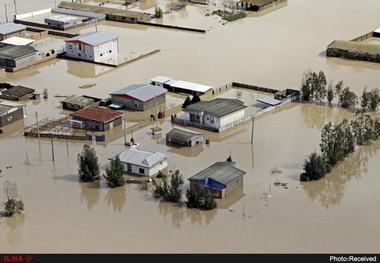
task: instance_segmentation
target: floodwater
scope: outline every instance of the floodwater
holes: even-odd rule
[[[298,103],[291,103],[259,117],[254,125],[254,143],[251,145],[251,126],[249,122],[220,134],[204,132],[211,144],[202,144],[191,150],[176,148],[166,144],[165,134],[173,128],[169,118],[152,123],[132,133],[141,149],[169,154],[169,170],[179,169],[185,180],[215,162],[225,160],[230,153],[238,168],[247,172],[243,187],[225,200],[220,200],[218,208],[207,212],[184,208],[179,205],[154,201],[151,190],[142,190],[139,185],[131,184],[115,189],[108,188],[105,180],[95,183],[78,183],[76,157],[83,147],[84,142],[29,138],[23,137],[23,127],[34,123],[36,110],[40,119],[44,117],[58,118],[64,116],[58,95],[82,94],[105,98],[111,92],[133,83],[146,83],[155,76],[161,75],[218,87],[234,81],[277,89],[298,88],[304,71],[309,68],[315,71],[323,70],[330,81],[342,81],[359,95],[365,86],[370,89],[380,84],[379,64],[324,57],[324,49],[335,39],[351,39],[380,27],[377,12],[380,2],[376,0],[366,0],[359,2],[353,0],[337,1],[288,0],[287,5],[263,16],[251,17],[223,25],[217,17],[204,15],[210,12],[209,7],[194,5],[167,15],[165,23],[207,29],[207,34],[192,33],[144,26],[106,22],[99,23],[98,28],[119,35],[119,43],[124,53],[134,55],[160,49],[156,54],[102,73],[91,64],[79,64],[57,59],[16,73],[7,73],[8,83],[30,86],[39,92],[48,87],[49,98],[26,102],[27,118],[4,128],[0,140],[0,184],[8,180],[16,183],[26,208],[24,212],[11,218],[0,217],[0,251],[10,253],[88,252],[121,253],[193,253],[239,253],[272,252],[379,253],[380,232],[378,202],[380,142],[359,148],[322,180],[315,182],[300,183],[299,178],[304,161],[311,152],[319,149],[320,131],[324,124],[330,121],[336,123],[353,117],[353,113],[336,107]],[[125,149],[122,133],[108,143],[86,142],[94,147],[98,155],[102,174],[109,163],[108,158]],[[54,2],[18,0],[18,4],[24,12],[55,6]],[[162,135],[152,135],[150,128],[158,125],[162,128]],[[95,29],[89,26],[72,31],[84,33]],[[96,82],[94,87],[85,90],[78,87]],[[181,101],[174,94],[170,108]],[[277,181],[287,183],[287,187],[273,185]],[[159,6],[166,6],[166,1],[158,1]],[[270,173],[276,167],[281,173]],[[0,200],[5,200],[5,195],[1,191]]]

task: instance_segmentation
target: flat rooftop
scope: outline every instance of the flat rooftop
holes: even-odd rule
[[[34,42],[36,40],[25,38],[14,36],[9,38],[8,38],[2,41],[0,41],[0,43],[8,45],[21,46],[25,46],[30,44]]]
[[[213,89],[211,86],[204,85],[186,81],[178,80],[171,83],[170,84],[171,87],[179,88],[193,91],[200,92],[206,92]]]

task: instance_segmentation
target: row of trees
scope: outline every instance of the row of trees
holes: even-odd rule
[[[162,182],[158,184],[154,179],[153,182],[154,187],[153,190],[153,196],[157,199],[161,200],[175,203],[180,201],[182,194],[182,187],[184,183],[183,178],[178,169],[171,176],[170,185],[168,181],[166,176],[164,176]],[[194,184],[190,189],[187,189],[186,195],[187,199],[186,203],[187,207],[194,208],[199,208],[205,210],[209,210],[213,209],[217,207],[217,203],[210,193],[207,189],[198,184]]]
[[[186,98],[182,106],[182,108],[185,108],[190,105],[198,102],[201,101],[200,97],[198,95],[194,95],[191,100],[189,96],[187,97]]]
[[[334,98],[338,98],[338,105],[344,108],[349,108],[354,107],[360,102],[361,107],[363,111],[376,111],[380,103],[380,94],[378,88],[374,88],[368,92],[365,86],[363,93],[360,98],[353,92],[351,91],[349,87],[345,87],[343,81],[339,81],[335,86],[331,80],[327,86],[327,80],[325,74],[321,71],[317,73],[310,70],[303,74],[304,75],[301,81],[301,100],[306,101],[316,101],[320,103],[327,98],[329,105],[331,105]]]
[[[380,122],[378,119],[374,120],[367,114],[360,114],[351,121],[343,120],[340,124],[334,125],[330,122],[324,126],[321,132],[320,155],[315,152],[309,156],[309,160],[305,160],[304,167],[304,172],[303,176],[307,176],[312,180],[317,180],[323,178],[326,174],[330,172],[332,167],[344,160],[347,155],[355,151],[355,145],[366,145],[377,139],[380,135]]]

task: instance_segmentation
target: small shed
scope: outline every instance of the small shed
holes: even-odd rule
[[[24,46],[29,45],[35,41],[36,40],[20,37],[15,36],[8,38],[4,40],[0,41],[1,44],[6,45],[20,46]]]
[[[247,173],[244,171],[236,168],[236,163],[227,158],[227,161],[221,162],[217,162],[201,171],[188,179],[190,182],[190,188],[192,188],[195,184],[199,184],[204,187],[210,192],[213,197],[218,198],[224,198],[233,191],[239,187],[243,186],[243,176]]]
[[[114,127],[122,124],[122,119],[123,113],[117,111],[106,109],[98,107],[87,107],[82,109],[70,114],[70,115],[75,123],[72,124],[76,125],[80,125],[86,129],[98,131],[104,131],[115,128]],[[78,123],[82,121],[82,124]]]
[[[27,28],[25,25],[13,23],[0,23],[0,40],[6,39],[6,38],[17,35],[21,35]]]
[[[24,101],[31,97],[35,91],[35,89],[30,88],[22,86],[15,86],[5,83],[1,83],[0,86],[0,98],[17,101]]]
[[[257,99],[257,101],[265,104],[271,106],[275,106],[281,104],[282,101],[280,100],[275,99],[267,96]]]
[[[203,134],[201,133],[196,132],[188,130],[176,128],[173,128],[171,131],[166,134],[166,141],[172,143],[178,144],[184,146],[193,146],[203,141]]]
[[[24,118],[23,110],[23,106],[11,106],[0,103],[0,127],[3,127],[19,120]]]
[[[72,110],[76,111],[84,108],[90,106],[98,106],[101,100],[100,98],[97,98],[84,95],[82,96],[70,95],[72,96],[67,97],[65,100],[61,101],[63,109]]]

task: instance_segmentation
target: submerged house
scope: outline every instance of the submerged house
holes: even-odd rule
[[[24,118],[23,106],[13,106],[7,105],[0,103],[0,127],[3,127]]]
[[[196,132],[188,130],[173,128],[171,131],[166,134],[166,141],[171,143],[178,144],[184,146],[193,146],[203,141],[203,134],[201,133]]]
[[[89,32],[84,34],[71,38],[65,41],[66,56],[72,58],[88,61],[101,63],[107,60],[108,58],[113,57],[118,54],[118,36],[105,32]]]
[[[89,107],[82,109],[70,114],[73,117],[70,121],[73,127],[98,131],[105,131],[113,128],[117,126],[122,124],[122,117],[124,114],[120,112],[102,108],[98,107]]]
[[[155,107],[155,106],[166,102],[166,94],[167,90],[161,87],[157,87],[150,84],[134,84],[111,93],[110,92],[112,104],[109,106],[112,108],[124,108],[141,111],[144,111]]]
[[[0,40],[3,40],[10,37],[15,36],[22,36],[24,32],[25,32],[27,28],[25,25],[13,23],[0,23]]]
[[[38,58],[38,52],[34,47],[26,45],[3,45],[5,46],[0,46],[0,67],[13,68],[19,67],[28,64],[37,60]]]
[[[125,172],[140,175],[148,176],[152,176],[156,174],[160,171],[166,168],[168,164],[167,160],[169,156],[166,155],[159,152],[151,152],[138,149],[132,146],[131,148],[118,154],[121,162],[123,163]]]
[[[243,187],[243,178],[246,172],[236,168],[236,163],[231,161],[230,157],[227,161],[221,162],[217,162],[196,174],[188,179],[190,182],[190,190],[195,184],[199,184],[204,187],[210,192],[213,197],[218,198],[224,198],[233,191],[239,187]]]
[[[17,101],[24,101],[28,99],[32,96],[35,91],[35,89],[30,88],[22,86],[14,86],[7,83],[0,83],[0,98]]]
[[[76,111],[84,108],[90,106],[98,106],[101,100],[100,98],[97,98],[84,95],[82,96],[70,95],[72,96],[67,97],[65,100],[61,101],[62,107],[63,109],[72,110]]]
[[[244,118],[244,112],[246,107],[242,101],[235,99],[226,99],[219,98],[209,101],[200,101],[194,104],[192,104],[183,109],[185,116],[185,120],[184,124],[188,124],[204,129],[215,131],[221,131],[225,127],[231,124],[236,121],[240,120]]]

